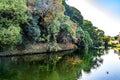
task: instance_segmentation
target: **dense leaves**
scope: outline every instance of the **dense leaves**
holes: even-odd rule
[[[97,46],[101,46],[103,41],[104,31],[101,30],[96,27],[93,26],[91,22],[87,20],[83,20],[83,16],[82,16],[80,11],[73,7],[69,6],[65,3],[65,0],[9,0],[11,1],[5,0],[1,0],[0,3],[0,48],[3,49],[7,46],[8,47],[10,46],[8,45],[14,46],[18,45],[18,43],[25,47],[29,44],[35,44],[39,42],[43,43],[43,42],[48,44],[48,47],[49,51],[61,49],[58,44],[58,43],[65,44],[68,46],[70,46],[74,47],[75,43],[76,44],[78,48],[82,48],[87,49],[90,47]]]
[[[83,23],[83,16],[82,16],[80,11],[75,8],[70,6],[66,4],[65,0],[63,0],[63,5],[65,6],[65,10],[64,14],[71,17],[70,18],[70,19],[77,24],[80,25]]]
[[[79,46],[77,47],[86,46],[87,47],[92,45],[93,43],[93,42],[88,32],[87,31],[83,31],[83,30],[79,25],[76,31],[77,35],[76,33],[78,40],[77,45]]]
[[[11,47],[21,41],[21,39],[20,28],[16,26],[10,26],[8,29],[4,28],[0,28],[0,47],[1,49],[5,49],[7,46]]]
[[[75,30],[73,28],[72,30],[72,25],[74,25],[74,24],[70,19],[68,16],[62,15],[58,18],[58,20],[60,23],[60,30],[58,34],[57,41],[57,42],[62,43],[73,42],[73,37],[75,36],[76,38],[75,34]],[[69,24],[70,23],[72,24]]]
[[[26,22],[27,22],[27,17],[26,10],[27,12],[26,0],[9,0],[11,1],[5,0],[1,0],[0,3],[0,49],[5,49],[7,47],[13,47],[13,45],[17,44],[17,43],[22,41],[20,32],[21,28],[20,30],[20,24],[22,24]]]
[[[92,40],[93,40],[94,46],[101,46],[103,41],[104,31],[99,29],[96,27],[94,27],[92,23],[90,22],[92,21],[84,20],[83,23],[83,25],[81,26],[83,30],[88,32]]]
[[[0,20],[1,18],[0,23],[4,25],[5,23],[5,25],[9,24],[8,27],[10,24],[10,23],[14,24],[23,23],[27,21],[27,15],[25,13],[27,9],[26,2],[26,0],[9,0],[11,1],[5,0],[1,0],[0,3]]]

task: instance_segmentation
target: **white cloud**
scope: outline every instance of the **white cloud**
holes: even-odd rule
[[[99,8],[94,5],[90,4],[87,0],[69,0],[66,2],[70,5],[75,7],[79,10],[80,10],[84,18],[85,19],[90,20],[93,24],[95,26],[105,31],[105,34],[108,35],[112,36],[117,35],[120,31],[120,25],[119,20],[118,20],[114,18],[112,17],[114,16],[110,16],[107,12],[106,14],[103,10],[102,12],[99,6]]]

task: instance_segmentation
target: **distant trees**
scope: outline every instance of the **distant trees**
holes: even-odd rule
[[[81,25],[83,22],[83,16],[82,16],[80,11],[75,8],[70,6],[66,4],[65,0],[63,0],[63,4],[65,8],[65,10],[64,14],[70,17],[70,19],[78,25]]]
[[[83,23],[83,25],[81,26],[83,30],[88,32],[90,36],[93,41],[93,45],[96,46],[101,46],[103,41],[104,33],[104,31],[99,29],[96,27],[94,27],[92,23],[90,22],[92,21],[84,20]]]
[[[115,36],[114,35],[114,39],[119,41],[120,44],[120,31],[119,34]]]
[[[106,47],[108,47],[108,42],[110,41],[111,37],[109,36],[104,36],[103,39],[105,48]]]
[[[65,0],[63,0],[63,5],[65,6],[65,10],[64,14],[69,16],[72,21],[76,23],[78,27],[77,28],[76,33],[78,40],[78,44],[77,45],[81,46],[85,46],[86,44],[90,46],[101,46],[103,41],[104,31],[101,30],[96,27],[94,27],[91,21],[85,20],[83,18],[83,16],[82,16],[80,11],[73,7],[71,7],[65,3]]]

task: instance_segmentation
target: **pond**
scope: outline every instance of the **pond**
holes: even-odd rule
[[[41,54],[25,56],[7,57],[0,57],[0,80],[120,80],[120,75],[119,77],[120,71],[120,52],[112,49],[108,50],[104,50],[100,51],[94,50],[89,51],[89,53],[85,53],[80,51],[72,52],[65,52],[49,54]]]

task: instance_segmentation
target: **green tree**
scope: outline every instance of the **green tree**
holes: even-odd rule
[[[65,10],[64,14],[70,17],[71,20],[80,26],[82,23],[83,25],[83,16],[82,16],[80,11],[75,8],[70,6],[66,4],[66,1],[65,3],[66,0],[63,0],[63,4],[65,8]]]
[[[0,28],[0,48],[4,50],[7,48],[12,47],[16,44],[21,41],[21,37],[22,37],[20,33],[20,27],[16,26],[10,26],[8,29],[4,28]]]
[[[12,24],[17,24],[27,22],[27,14],[25,14],[27,9],[26,2],[26,0],[8,0],[10,1],[6,0],[1,0],[0,3],[0,20],[1,26],[4,25],[7,27],[8,27]]]
[[[55,21],[52,21],[50,25],[48,27],[48,32],[50,36],[50,40],[49,38],[50,42],[55,41],[53,42],[57,42],[56,39],[57,41],[57,36],[60,29],[58,23],[57,25],[58,22],[54,20]]]
[[[75,23],[70,20],[70,18],[67,16],[66,15],[62,15],[58,18],[58,20],[60,24],[60,30],[58,34],[57,41],[61,43],[63,42],[63,43],[66,43],[66,42],[73,42],[73,36],[75,36],[76,37],[76,35],[75,35],[76,33],[75,33],[75,30],[73,30],[71,24],[74,24]],[[70,24],[70,23],[72,23]]]
[[[11,47],[15,46],[17,43],[22,41],[20,32],[21,30],[20,25],[27,22],[27,18],[28,18],[26,13],[27,11],[26,0],[8,0],[10,1],[6,0],[0,0],[0,47],[2,50],[8,47],[8,48]]]
[[[76,31],[77,39],[78,37],[78,42],[77,43],[78,47],[84,46],[85,47],[90,47],[93,43],[93,42],[88,32],[87,31],[83,31],[83,29],[79,26],[78,26]]]
[[[105,48],[106,47],[108,47],[108,43],[110,40],[110,36],[104,36],[103,39]]]
[[[104,31],[97,28],[98,27],[93,26],[92,22],[87,20],[84,20],[83,23],[83,25],[81,26],[83,30],[88,32],[90,36],[93,41],[93,45],[96,46],[101,46],[103,41]]]

